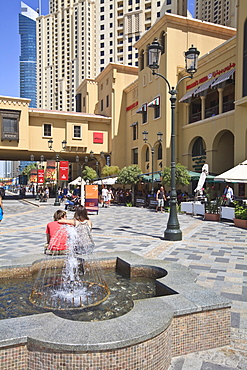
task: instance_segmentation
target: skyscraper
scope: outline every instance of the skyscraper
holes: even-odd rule
[[[20,97],[25,98],[31,99],[30,107],[36,107],[36,91],[37,93],[36,84],[36,18],[40,15],[27,5],[21,1],[21,12],[19,15],[19,32],[21,39],[21,45],[20,68]]]
[[[235,28],[237,23],[236,12],[237,14],[236,8],[237,0],[195,0],[195,18],[205,21],[209,22],[223,25]]]
[[[37,106],[41,108],[70,111],[75,111],[75,95],[76,89],[85,78],[94,78],[111,62],[134,66],[138,66],[138,56],[134,44],[155,22],[165,11],[186,16],[187,12],[187,0],[97,0],[50,0],[50,15],[39,17],[37,21],[37,66],[38,76],[37,85],[38,97]]]

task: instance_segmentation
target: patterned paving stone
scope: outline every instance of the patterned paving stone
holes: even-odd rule
[[[247,369],[247,234],[246,230],[235,228],[231,222],[212,222],[204,221],[200,216],[178,215],[180,226],[183,233],[182,241],[176,242],[165,241],[163,237],[169,214],[158,214],[147,209],[134,207],[112,206],[113,207],[100,209],[99,214],[89,216],[93,223],[93,235],[96,246],[96,251],[105,252],[115,250],[131,251],[148,258],[159,259],[176,262],[193,269],[198,274],[197,283],[227,297],[232,300],[232,346],[195,353],[173,359],[170,370],[218,370]],[[9,266],[14,257],[31,255],[35,252],[43,256],[43,248],[46,238],[45,232],[46,224],[52,220],[53,213],[58,209],[52,205],[55,200],[49,200],[47,204],[38,207],[19,201],[5,200],[4,204],[5,208],[4,220],[0,223],[0,266]],[[73,213],[68,211],[68,217],[72,219]]]

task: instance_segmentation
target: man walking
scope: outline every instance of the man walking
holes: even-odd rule
[[[162,214],[163,212],[163,210],[166,199],[164,188],[162,185],[158,191],[157,192],[156,197],[157,203],[158,201],[156,208],[156,212],[158,212],[158,208],[160,208]]]

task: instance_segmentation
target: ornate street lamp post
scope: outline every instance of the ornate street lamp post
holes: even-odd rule
[[[175,87],[171,87],[169,82],[166,77],[155,71],[159,68],[159,63],[162,47],[158,41],[154,41],[150,46],[149,44],[147,48],[148,54],[148,67],[152,70],[152,74],[160,77],[164,79],[168,86],[168,93],[170,94],[171,108],[171,186],[170,207],[169,220],[168,218],[167,228],[164,234],[164,239],[172,241],[177,241],[182,240],[182,233],[179,225],[176,206],[177,202],[177,194],[175,186],[175,168],[176,170],[175,163],[175,106],[177,98],[177,90],[178,86],[184,79],[188,78],[192,78],[197,69],[198,57],[200,53],[197,48],[192,45],[190,49],[184,53],[185,57],[186,67],[185,65],[186,70],[189,75],[184,77],[180,79]]]
[[[156,144],[161,142],[163,134],[160,132],[157,133],[157,141],[153,146],[146,140],[148,140],[147,135],[148,137],[148,133],[145,129],[142,134],[143,134],[143,141],[150,146],[152,157],[152,185],[151,192],[152,196],[154,193],[154,149]]]
[[[63,140],[62,143],[62,150],[58,153],[52,148],[53,144],[53,140],[51,139],[49,139],[48,142],[48,148],[54,152],[55,153],[56,167],[56,175],[57,179],[56,184],[56,196],[54,204],[54,206],[60,206],[60,203],[58,193],[58,164],[62,158],[61,158],[59,153],[66,150],[66,146],[67,144],[66,140]]]

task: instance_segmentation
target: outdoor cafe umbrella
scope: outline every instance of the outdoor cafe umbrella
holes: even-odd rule
[[[202,190],[208,174],[208,170],[209,170],[208,164],[204,164],[202,168],[202,171],[200,177],[198,181],[197,186],[194,191],[195,193],[195,195],[201,195],[203,194]]]
[[[241,183],[247,183],[247,160],[245,160],[245,161],[232,168],[225,172],[215,177],[215,181],[216,180],[228,182]]]

